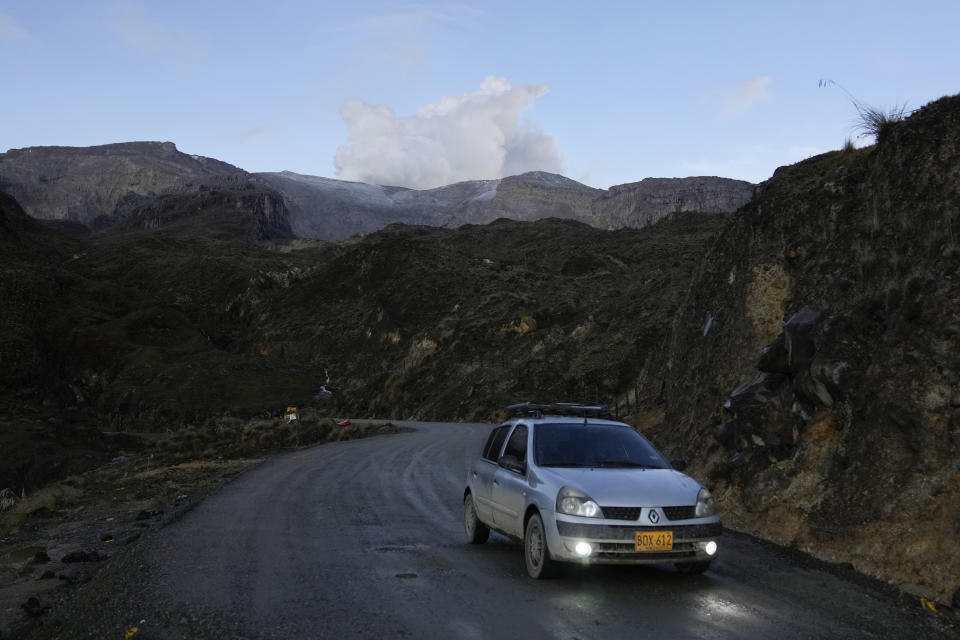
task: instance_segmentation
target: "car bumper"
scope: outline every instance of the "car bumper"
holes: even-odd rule
[[[717,542],[723,531],[719,518],[707,518],[687,523],[656,526],[641,526],[637,524],[609,524],[589,523],[581,521],[554,520],[548,528],[548,543],[552,558],[559,561],[598,564],[651,564],[669,562],[703,562],[715,559],[719,553],[707,554],[707,542]],[[674,534],[672,549],[663,551],[635,551],[635,534],[641,532],[670,531]],[[583,542],[589,543],[592,552],[586,556],[578,554],[576,550],[577,544]]]

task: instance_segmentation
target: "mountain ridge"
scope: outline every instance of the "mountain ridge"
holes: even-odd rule
[[[561,175],[537,171],[491,180],[464,181],[426,190],[419,190],[345,181],[285,171],[252,174],[285,195],[290,206],[292,226],[299,235],[324,239],[344,238],[343,219],[353,220],[356,227],[366,231],[382,228],[382,221],[451,228],[467,224],[485,224],[499,218],[528,221],[550,217],[577,220],[601,229],[640,228],[674,212],[729,213],[748,202],[755,186],[748,182],[709,176],[682,178],[647,178],[639,182],[615,186],[608,190],[593,188]]]
[[[251,173],[219,160],[179,151],[174,143],[144,141],[81,147],[46,146],[12,149],[0,156],[0,189],[13,195],[28,214],[39,219],[79,223],[99,232],[120,224],[131,212],[147,206],[147,200],[173,194],[194,194],[211,189],[261,190],[278,193],[284,201],[290,230],[301,237],[331,240],[372,233],[392,223],[446,227],[487,223],[499,218],[530,220],[552,217],[578,220],[602,229],[640,228],[676,211],[727,212],[735,210],[751,199],[754,184],[716,177],[646,179],[606,190],[590,187],[562,175],[537,171],[491,180],[464,181],[426,190],[352,182],[288,171]]]

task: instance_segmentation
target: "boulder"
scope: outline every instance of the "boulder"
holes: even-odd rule
[[[757,378],[736,388],[724,406],[729,416],[724,423],[714,427],[714,435],[718,441],[730,450],[741,450],[753,448],[770,448],[776,450],[775,456],[778,460],[791,453],[793,424],[787,422],[791,414],[787,409],[792,403],[793,398],[789,391],[789,377],[779,373],[761,373]]]
[[[787,375],[774,373],[762,373],[751,382],[740,385],[731,394],[723,408],[731,413],[736,421],[743,422],[757,427],[761,425],[767,412],[768,405],[778,402],[781,390],[788,381]]]
[[[36,597],[30,597],[21,606],[24,610],[27,616],[32,617],[38,617],[46,611],[48,607],[41,604],[40,600]]]
[[[733,445],[736,434],[732,424],[726,423],[722,423],[714,426],[713,433],[716,440],[721,444],[725,446]]]
[[[62,558],[62,562],[67,564],[85,562],[98,562],[104,560],[108,557],[96,551],[77,550],[68,554]]]
[[[822,353],[817,353],[814,357],[809,368],[809,373],[816,381],[822,385],[834,400],[841,400],[846,398],[859,381],[861,376],[856,371],[855,367],[845,360],[835,360]]]
[[[757,369],[762,372],[770,373],[789,374],[788,358],[785,337],[782,332],[774,341],[765,347],[761,352],[757,366]]]
[[[816,352],[816,346],[814,340],[814,334],[821,317],[821,312],[805,306],[787,321],[784,327],[784,342],[787,358],[787,366],[790,373],[795,374],[805,370],[809,365]]]
[[[810,405],[828,407],[833,407],[834,403],[834,399],[824,384],[818,379],[808,369],[798,373],[794,378],[791,386],[794,393],[798,399]]]

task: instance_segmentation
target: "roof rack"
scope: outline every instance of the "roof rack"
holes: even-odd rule
[[[507,406],[508,415],[517,416],[523,415],[540,418],[545,415],[608,418],[614,418],[607,405],[587,405],[575,403],[558,403],[540,404],[529,402],[525,402]]]

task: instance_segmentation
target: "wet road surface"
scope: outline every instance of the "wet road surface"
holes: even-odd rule
[[[956,629],[869,581],[827,570],[819,563],[739,535],[723,536],[719,557],[708,572],[699,576],[678,575],[671,567],[572,567],[556,580],[536,581],[527,578],[519,545],[493,533],[486,545],[472,546],[463,542],[461,503],[467,463],[478,454],[490,425],[399,423],[414,427],[415,431],[315,447],[278,456],[238,478],[108,568],[78,592],[55,625],[47,625],[44,637],[122,638],[130,625],[139,624],[136,640],[195,638],[564,638],[951,638]]]

